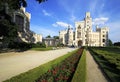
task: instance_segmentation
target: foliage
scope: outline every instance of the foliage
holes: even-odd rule
[[[3,48],[8,47],[8,45],[9,43],[14,41],[14,40],[17,36],[18,35],[17,30],[17,25],[16,25],[10,21],[5,19],[4,20],[0,20],[0,37],[2,37],[1,41],[2,43],[1,47]]]
[[[21,42],[10,42],[8,46],[9,48],[16,49],[22,49],[20,50],[29,49],[31,48],[33,44],[29,43]]]
[[[40,3],[47,1],[48,0],[35,0],[38,1]]]
[[[46,51],[54,49],[51,47],[47,47],[45,48],[31,48],[31,50],[42,51]]]
[[[0,0],[0,3],[1,9],[6,9],[4,8],[7,3],[9,8],[10,9],[15,10],[20,9],[21,6],[26,7],[27,7],[27,1],[25,0]],[[38,1],[40,3],[47,1],[48,0],[35,0]]]
[[[44,43],[39,42],[37,43],[32,45],[32,48],[46,48],[46,44]]]
[[[0,20],[0,38],[2,35],[4,41],[4,37],[5,38],[17,37],[18,33],[17,35],[17,26],[13,23],[11,23],[7,20]]]
[[[62,43],[58,43],[57,46],[60,47],[64,47],[64,44]]]
[[[12,0],[1,0],[0,3],[0,37],[4,37],[1,39],[3,43],[2,46],[4,47],[9,44],[9,42],[13,41],[14,39],[15,38],[16,38],[18,34],[17,31],[18,26],[14,23],[13,23],[11,19],[12,19],[10,15],[9,13],[8,15],[7,9],[8,11],[7,6],[9,6],[10,5],[10,1]],[[14,0],[13,2],[15,2]],[[8,4],[9,2],[9,5]]]
[[[31,50],[44,51],[48,50],[52,50],[52,47],[47,47],[47,49],[45,43],[39,43],[39,42],[35,44],[33,43],[19,42],[17,42],[11,41],[8,46],[8,48],[14,49],[18,49],[23,50],[30,49],[31,47]]]
[[[3,48],[5,46],[3,45],[8,45],[10,41],[11,42],[15,40],[13,39],[18,36],[18,32],[17,34],[18,30],[17,32],[18,26],[15,25],[12,21],[12,19],[11,14],[16,10],[20,9],[21,6],[26,7],[27,5],[27,4],[26,0],[0,0],[0,37],[4,38],[3,39],[0,39],[1,40],[2,40],[3,43],[2,44]],[[47,1],[45,0],[35,0],[38,1],[40,3]]]
[[[109,38],[108,42],[108,46],[113,46],[113,44],[111,40]]]
[[[48,72],[42,75],[37,81],[38,82],[45,82],[43,81],[47,82],[51,81],[52,82],[66,82],[71,80],[72,74],[74,74],[76,68],[79,60],[81,56],[82,52],[83,49],[79,49],[77,52],[77,53],[74,54],[62,61],[61,63],[49,70],[48,71]]]
[[[38,67],[28,71],[28,72],[23,73],[8,80],[4,81],[5,82],[35,82],[35,80],[39,78],[41,75],[45,73],[54,66],[55,66],[64,60],[68,57],[75,53],[76,53],[77,50],[74,51],[60,57],[45,64],[41,65]]]
[[[116,42],[115,41],[114,46],[120,46],[120,42]]]
[[[8,6],[10,10],[15,10],[20,9],[21,6],[26,7],[27,5],[26,0],[0,0],[0,5],[2,9],[6,9],[4,7],[7,5]]]
[[[90,50],[92,54],[101,67],[105,73],[109,78],[111,80],[113,81],[111,82],[119,82],[120,80],[120,48],[116,47],[101,47],[97,48],[98,47],[94,48],[90,48]]]
[[[53,36],[54,39],[59,39],[59,36]]]
[[[47,36],[45,37],[47,38],[51,38],[51,36],[49,35]]]
[[[84,50],[80,59],[76,70],[73,78],[71,82],[85,82],[86,80],[86,51]]]

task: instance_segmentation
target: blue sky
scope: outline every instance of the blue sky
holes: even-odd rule
[[[109,38],[114,42],[120,41],[120,21],[120,0],[49,0],[46,2],[39,4],[34,0],[27,0],[28,7],[27,5],[26,10],[26,11],[30,13],[31,13],[30,28],[33,31],[38,34],[42,34],[44,38],[45,37],[48,35],[55,36],[55,35],[59,35],[59,31],[67,28],[68,24],[72,27],[75,28],[75,24],[74,26],[75,21],[81,21],[84,19],[85,15],[86,12],[90,12],[91,14],[92,19],[93,23],[93,30],[95,30],[95,25],[106,26],[110,27],[109,28]]]

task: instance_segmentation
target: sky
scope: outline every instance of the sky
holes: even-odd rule
[[[107,26],[109,29],[109,39],[113,41],[111,42],[116,42],[120,41],[120,6],[120,0],[47,0],[47,1],[40,4],[35,0],[27,0],[27,4],[26,11],[30,13],[31,13],[30,28],[33,31],[38,34],[42,34],[43,37],[45,37],[48,35],[55,36],[59,36],[59,31],[67,29],[68,25],[74,29],[75,29],[75,22],[79,21],[83,21],[85,16],[86,11],[87,12],[90,12],[92,19],[93,26],[93,30],[95,30],[95,26],[97,25],[101,27],[103,26]]]

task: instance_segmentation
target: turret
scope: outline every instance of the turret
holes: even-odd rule
[[[92,18],[90,16],[90,12],[86,12],[86,18]]]

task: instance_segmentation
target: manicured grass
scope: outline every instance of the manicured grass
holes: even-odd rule
[[[31,48],[31,50],[41,51],[45,51],[52,50],[52,47],[48,47],[46,48]]]
[[[67,54],[56,59],[45,64],[41,65],[38,67],[28,71],[28,72],[23,73],[8,80],[4,81],[5,82],[35,82],[35,80],[37,80],[41,75],[45,73],[50,69],[55,66],[59,63],[66,59],[68,57],[77,52],[77,50],[76,50],[72,52],[70,52]]]
[[[102,47],[96,48],[98,47],[94,48],[90,48],[90,51],[94,58],[97,62],[108,77],[112,82],[119,82],[120,80],[120,48],[116,47]]]
[[[85,82],[86,80],[86,53],[85,48],[83,52],[83,53],[79,61],[77,68],[73,77],[72,82]]]
[[[60,63],[59,63],[54,67],[52,69],[48,70],[48,72],[42,75],[36,82],[71,82],[71,80],[75,71],[76,68],[81,57],[81,55],[83,51],[83,50],[81,47],[76,53],[68,57]]]

